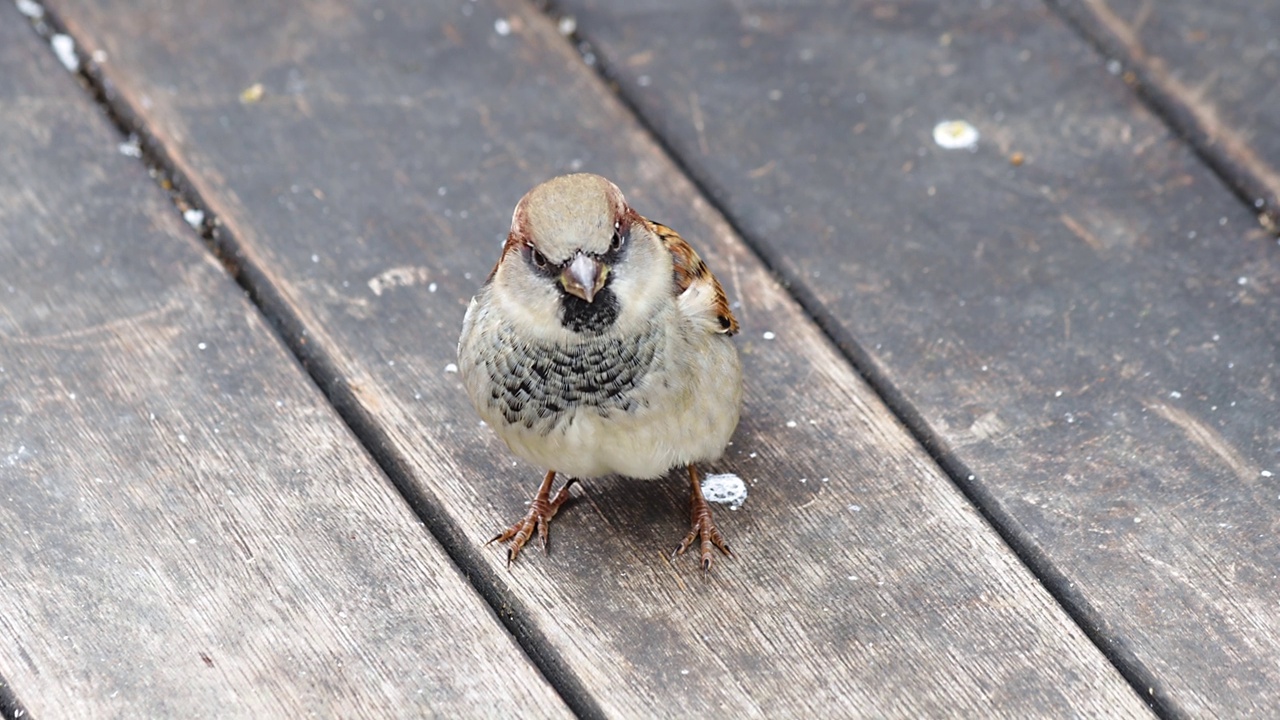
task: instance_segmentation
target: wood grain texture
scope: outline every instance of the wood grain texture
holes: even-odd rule
[[[797,716],[801,714],[899,716],[1147,715],[1147,709],[781,289],[542,16],[523,3],[287,3],[136,2],[129,12],[70,0],[51,3],[80,39],[110,58],[103,68],[118,102],[131,108],[217,215],[246,273],[271,285],[269,311],[280,313],[333,380],[331,390],[404,473],[407,489],[479,583],[492,585],[501,608],[573,689],[582,708],[613,716]],[[529,187],[552,174],[577,169],[597,171],[617,180],[639,212],[673,226],[695,245],[735,301],[748,380],[744,420],[729,455],[713,469],[744,476],[752,493],[743,510],[719,509],[717,521],[738,554],[703,581],[689,557],[670,565],[665,557],[687,528],[686,483],[676,472],[664,482],[594,479],[555,519],[550,557],[529,551],[508,571],[501,550],[480,543],[520,514],[541,473],[515,461],[470,409],[451,366],[465,304],[496,259],[512,207]],[[240,92],[262,82],[263,100],[242,105]]]
[[[0,300],[0,678],[0,694],[15,697],[34,717],[454,717],[481,714],[568,715],[560,700],[381,474],[240,291],[203,247],[138,161],[120,154],[115,130],[12,6],[0,5],[0,101]]]
[[[1171,714],[1250,716],[1280,706],[1280,629],[1273,599],[1280,595],[1280,399],[1278,395],[1280,250],[1252,216],[1081,40],[1035,1],[981,7],[955,3],[791,2],[765,6],[656,0],[629,4],[576,0],[564,4],[629,99],[841,342],[936,439],[958,478],[973,476],[972,490],[1042,564],[1039,568]],[[982,133],[975,152],[943,150],[931,137],[936,122],[966,119]]]
[[[1200,149],[1209,162],[1244,196],[1273,234],[1280,232],[1280,90],[1280,5],[1236,0],[1207,4],[1185,0],[1051,0],[1112,56],[1117,70],[1160,108],[1160,112]]]

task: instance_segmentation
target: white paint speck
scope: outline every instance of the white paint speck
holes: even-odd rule
[[[142,154],[139,139],[136,135],[132,134],[126,140],[118,145],[118,151],[123,155],[134,158],[141,158]]]
[[[768,340],[772,340],[776,338],[776,334],[771,331],[765,331],[762,335],[763,339]]]
[[[559,19],[558,25],[557,27],[560,34],[567,37],[573,34],[577,30],[576,19],[572,16],[567,15]]]
[[[860,506],[855,504],[847,505],[847,510],[854,512],[860,512],[863,508]]]
[[[1248,284],[1248,279],[1249,278],[1242,276],[1237,279],[1237,284],[1243,286]]]
[[[207,349],[207,343],[204,342],[200,342],[196,345],[199,350],[203,350]]]
[[[933,130],[933,138],[936,144],[945,149],[971,149],[975,148],[979,139],[979,132],[973,125],[963,120],[944,120],[936,125]]]
[[[434,293],[437,291],[438,287],[437,283],[431,282],[427,288],[430,293]]]
[[[1063,396],[1063,391],[1061,390],[1056,390],[1054,396],[1055,398],[1059,398]]]
[[[1174,399],[1178,399],[1182,397],[1182,394],[1178,391],[1174,391],[1170,392],[1170,397]]]
[[[509,21],[504,18],[498,18],[494,24],[494,29],[497,34],[501,36],[506,36],[510,34],[511,30],[511,25]]]
[[[366,284],[375,295],[380,296],[389,289],[397,287],[408,287],[422,283],[428,282],[431,273],[428,268],[416,266],[402,266],[389,269],[370,279]],[[312,256],[317,258],[312,262],[318,262],[318,256]]]
[[[707,501],[722,504],[728,505],[730,510],[736,510],[742,507],[747,499],[747,487],[740,477],[731,473],[715,474],[706,476],[701,486],[703,494]]]
[[[1259,473],[1262,477],[1267,478],[1273,477],[1273,473],[1271,471],[1267,470],[1263,470]]]
[[[52,48],[61,64],[70,72],[77,72],[79,69],[79,60],[75,50],[75,42],[70,36],[60,33],[52,36],[50,40]]]
[[[27,458],[31,457],[31,453],[24,445],[20,445],[16,451],[7,455],[5,459],[5,464],[10,467],[14,467]]]
[[[32,19],[41,19],[44,15],[44,8],[38,3],[33,0],[16,0],[17,9],[24,15]]]
[[[797,427],[797,423],[793,420],[785,422],[787,428],[793,428]]]
[[[183,212],[183,218],[191,227],[196,228],[200,227],[204,221],[205,215],[202,210],[191,208],[193,209],[188,209]]]
[[[318,255],[319,254],[312,254],[311,257],[311,262],[314,263],[318,263],[320,259]]]
[[[448,363],[443,370],[447,373],[458,373],[458,368],[455,363]]]

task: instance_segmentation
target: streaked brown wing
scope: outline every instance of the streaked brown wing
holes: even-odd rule
[[[677,232],[659,222],[647,221],[656,234],[673,257],[674,271],[674,294],[679,295],[696,282],[709,283],[713,289],[713,300],[712,308],[721,327],[720,332],[732,335],[739,331],[739,324],[731,312],[727,298],[720,284],[695,251]]]

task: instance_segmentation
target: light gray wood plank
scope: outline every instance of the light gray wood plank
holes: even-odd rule
[[[241,292],[202,246],[138,161],[119,154],[117,134],[10,3],[0,9],[0,249],[0,672],[10,693],[35,717],[392,717],[568,714],[563,704],[369,458]]]

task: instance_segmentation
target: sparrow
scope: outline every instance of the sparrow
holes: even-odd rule
[[[467,308],[458,347],[458,371],[467,395],[481,417],[518,457],[547,470],[526,515],[488,541],[509,543],[508,567],[536,531],[545,552],[549,525],[577,480],[616,474],[638,479],[659,479],[674,467],[686,468],[691,486],[689,531],[671,555],[673,560],[698,541],[703,574],[711,570],[713,548],[732,556],[702,493],[698,465],[720,459],[738,423],[742,396],[742,370],[731,336],[740,329],[721,286],[694,250],[677,232],[634,211],[616,185],[599,175],[582,173],[556,177],[533,188],[517,203],[499,261]],[[571,478],[552,498],[551,491],[558,473]]]

